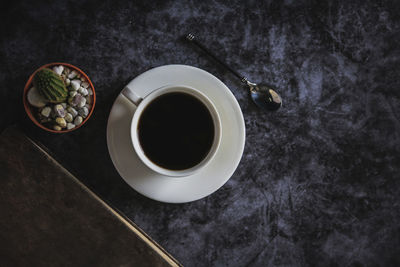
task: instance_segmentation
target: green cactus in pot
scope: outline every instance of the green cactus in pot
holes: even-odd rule
[[[42,96],[47,100],[52,103],[58,103],[65,102],[68,96],[68,90],[65,85],[61,77],[50,69],[44,68],[37,72],[33,78],[33,83]]]

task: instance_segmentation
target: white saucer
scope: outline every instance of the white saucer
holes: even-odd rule
[[[244,149],[245,139],[245,126],[242,112],[236,99],[226,85],[213,75],[201,69],[184,65],[166,65],[149,70],[132,80],[127,86],[138,95],[144,97],[155,89],[168,84],[183,84],[197,89],[206,94],[214,104],[221,118],[222,130],[221,144],[212,161],[198,173],[185,177],[177,178],[164,176],[154,172],[142,163],[133,148],[130,136],[130,124],[135,109],[134,105],[121,94],[117,98],[114,103],[109,116],[107,128],[107,143],[112,162],[123,179],[135,190],[145,196],[158,201],[170,203],[183,203],[197,200],[211,194],[221,187],[232,176],[240,161]]]

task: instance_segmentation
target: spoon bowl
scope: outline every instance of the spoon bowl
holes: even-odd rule
[[[265,110],[272,111],[274,111],[278,109],[282,106],[282,100],[281,98],[272,87],[266,84],[255,84],[247,82],[250,89],[251,98],[257,106]]]

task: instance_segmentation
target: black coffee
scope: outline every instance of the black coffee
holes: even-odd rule
[[[153,100],[144,110],[139,120],[138,129],[139,141],[146,156],[154,163],[167,169],[176,170],[181,170],[191,168],[203,160],[207,155],[211,148],[214,138],[214,124],[210,113],[206,106],[199,100],[193,96],[183,93],[174,92],[165,94]]]

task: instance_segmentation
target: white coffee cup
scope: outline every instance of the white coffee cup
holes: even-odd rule
[[[222,133],[221,132],[221,124],[219,115],[214,105],[206,95],[194,88],[184,85],[167,85],[154,90],[149,94],[145,96],[139,96],[128,87],[124,88],[122,94],[132,102],[136,106],[136,110],[134,113],[131,124],[131,138],[134,149],[143,163],[152,170],[162,175],[177,177],[184,177],[196,173],[206,166],[212,159],[215,155],[219,147]],[[189,94],[202,102],[207,108],[212,118],[214,126],[214,138],[213,143],[206,157],[200,162],[191,168],[180,170],[175,170],[167,169],[156,164],[149,159],[145,154],[141,146],[138,133],[138,126],[140,117],[147,106],[155,99],[165,94],[174,92],[179,92]]]

